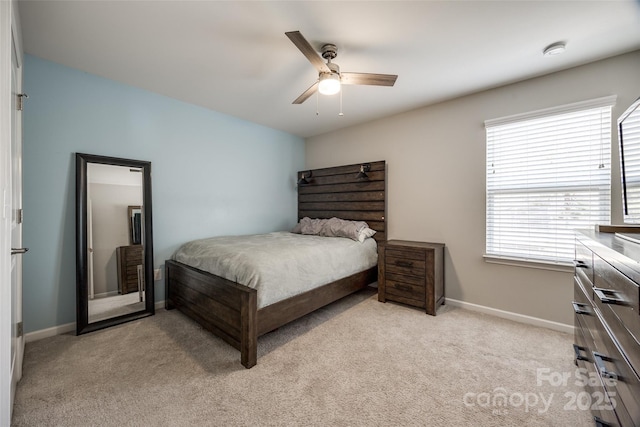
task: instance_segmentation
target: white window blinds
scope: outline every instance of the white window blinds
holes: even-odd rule
[[[574,258],[575,229],[591,228],[596,224],[608,224],[610,220],[610,181],[611,109],[616,97],[609,97],[601,99],[485,122],[487,143],[486,208],[486,256],[565,264]]]

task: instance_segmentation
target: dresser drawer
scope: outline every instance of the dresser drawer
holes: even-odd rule
[[[136,251],[133,253],[127,250],[126,255],[126,262],[132,264],[142,264],[142,255],[141,251]]]
[[[586,401],[591,404],[590,410],[593,416],[595,426],[618,427],[634,427],[635,423],[629,422],[629,415],[621,404],[618,396],[610,396],[607,392],[600,376],[594,372],[589,372],[588,377],[590,382],[599,382],[598,386],[591,387],[590,399]],[[624,421],[621,421],[621,414]],[[585,389],[590,389],[585,386]]]
[[[575,255],[574,265],[575,267],[575,275],[580,278],[582,282],[586,285],[592,284],[594,279],[593,274],[593,255],[592,251],[582,244],[576,240]]]
[[[597,350],[592,350],[592,359],[600,376],[607,393],[615,399],[617,404],[617,412],[620,412],[620,418],[626,418],[625,411],[632,419],[640,421],[640,379],[621,352],[610,335],[606,332],[600,335],[601,342],[596,342]]]
[[[575,320],[574,339],[574,357],[576,365],[582,368],[584,368],[595,373],[595,366],[593,363],[592,353],[594,349],[593,340],[589,338],[590,336],[586,327],[582,321],[582,319],[576,316]]]
[[[594,349],[594,338],[591,331],[596,329],[599,324],[596,314],[583,287],[577,278],[578,277],[574,277],[574,298],[572,304],[575,318],[574,323],[575,328],[578,329],[579,325],[582,333],[584,333],[589,345],[589,348]]]
[[[593,417],[608,426],[615,427],[619,427],[624,426],[619,422],[613,406],[617,406],[617,400],[612,401],[605,388],[593,362],[593,355],[591,345],[587,340],[588,333],[580,323],[576,317],[575,342],[574,346],[575,358],[575,363],[580,371],[580,377],[576,376],[576,381],[580,381],[584,389],[584,394],[579,395],[581,400],[580,404],[584,404],[583,399],[588,396],[587,402],[590,406],[590,408]]]
[[[639,313],[640,289],[637,284],[596,255],[594,259],[595,265],[594,285],[593,292],[595,305],[601,313],[604,320],[633,364],[640,369],[640,317]]]

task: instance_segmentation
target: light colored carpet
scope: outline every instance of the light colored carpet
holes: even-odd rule
[[[377,301],[375,290],[367,289],[258,339],[258,364],[248,371],[239,364],[239,353],[176,311],[160,310],[155,316],[78,337],[62,335],[26,344],[24,375],[17,389],[13,420],[14,426],[218,426],[241,425],[391,426],[410,425],[447,426],[591,426],[589,412],[571,408],[570,397],[582,391],[575,383],[570,335],[445,306],[433,318],[416,309]],[[565,373],[572,376],[565,385],[553,385],[544,378],[556,378]],[[536,375],[540,368],[546,375]],[[544,400],[552,404],[545,409]]]
[[[88,318],[90,323],[93,322],[146,309],[144,301],[140,301],[140,296],[138,292],[135,292],[124,295],[117,295],[106,297],[93,299],[88,301]]]

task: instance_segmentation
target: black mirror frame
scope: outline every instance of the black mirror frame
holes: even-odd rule
[[[151,162],[95,155],[76,153],[76,295],[76,334],[78,335],[102,329],[155,314],[154,287],[152,213],[151,180]],[[90,323],[88,317],[88,287],[87,232],[87,167],[88,163],[94,163],[128,167],[141,169],[143,180],[144,232],[145,239],[144,247],[145,309],[140,311]]]

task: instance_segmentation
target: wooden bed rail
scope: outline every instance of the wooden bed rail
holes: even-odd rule
[[[241,351],[241,361],[244,366],[249,368],[255,365],[257,360],[257,290],[250,288],[172,260],[166,260],[165,265],[165,276],[167,284],[165,308],[170,309],[177,308],[207,329],[237,349]]]

